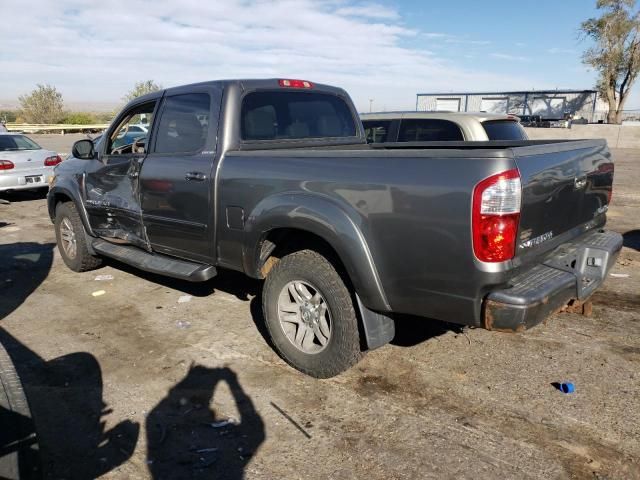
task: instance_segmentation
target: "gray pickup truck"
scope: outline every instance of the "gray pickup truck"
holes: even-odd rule
[[[215,81],[172,88],[135,99],[120,113],[98,143],[83,139],[74,145],[72,157],[56,167],[47,201],[63,260],[74,272],[96,268],[106,256],[145,270],[191,281],[207,281],[221,269],[233,269],[264,281],[262,296],[265,322],[276,350],[288,363],[308,375],[330,378],[355,364],[364,352],[392,341],[400,313],[502,331],[520,331],[533,326],[574,299],[585,301],[604,280],[622,245],[621,235],[603,230],[612,190],[613,162],[604,140],[564,141],[417,142],[368,145],[355,108],[344,90],[305,81],[272,79]],[[119,141],[120,132],[143,119],[148,119],[149,130],[125,144]]]

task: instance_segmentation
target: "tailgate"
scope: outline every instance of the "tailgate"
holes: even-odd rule
[[[580,140],[570,142],[514,148],[515,161],[520,172],[522,187],[522,200],[518,246],[515,257],[547,251],[560,243],[579,236],[587,230],[603,225],[612,189],[613,175],[613,162],[605,140]]]

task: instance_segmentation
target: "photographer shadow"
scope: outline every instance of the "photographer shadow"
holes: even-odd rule
[[[250,397],[246,394],[238,381],[236,374],[229,368],[209,368],[193,364],[184,378],[169,390],[168,394],[151,410],[146,421],[146,430],[148,451],[147,458],[148,467],[153,479],[184,479],[197,478],[237,480],[244,478],[245,468],[265,439],[264,422],[257,412]],[[236,419],[221,417],[210,407],[217,388],[222,382],[226,383],[235,402],[240,418]]]

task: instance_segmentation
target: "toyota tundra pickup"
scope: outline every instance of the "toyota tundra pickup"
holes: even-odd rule
[[[54,224],[60,254],[68,267],[79,272],[98,267],[105,256],[148,271],[191,281],[208,281],[224,268],[265,280],[262,291],[263,316],[273,344],[285,362],[314,377],[331,377],[354,365],[364,352],[392,341],[400,313],[494,330],[518,332],[537,324],[572,300],[585,301],[604,280],[622,246],[621,235],[603,229],[612,191],[613,163],[605,140],[555,141],[420,142],[368,144],[356,111],[345,90],[301,80],[272,79],[215,81],[167,89],[135,99],[124,108],[98,142],[83,139],[74,144],[72,157],[56,167],[48,196],[48,212]],[[145,118],[149,129],[134,136],[127,145],[120,142],[121,133]]]

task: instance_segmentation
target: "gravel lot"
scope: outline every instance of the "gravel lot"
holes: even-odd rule
[[[55,239],[42,194],[3,195],[13,203],[0,206],[0,339],[17,361],[38,429],[44,470],[48,478],[150,478],[309,479],[522,478],[640,478],[640,150],[618,150],[613,204],[608,227],[625,234],[625,248],[605,285],[595,296],[592,317],[563,312],[524,334],[505,334],[465,328],[423,319],[402,319],[394,343],[368,354],[356,368],[332,380],[314,380],[291,369],[273,352],[265,338],[258,292],[261,284],[227,271],[206,284],[192,284],[143,273],[112,261],[97,271],[76,274],[65,267],[55,247]],[[75,136],[33,136],[44,146],[66,153]],[[565,396],[551,384],[565,379],[576,383],[576,393]]]

